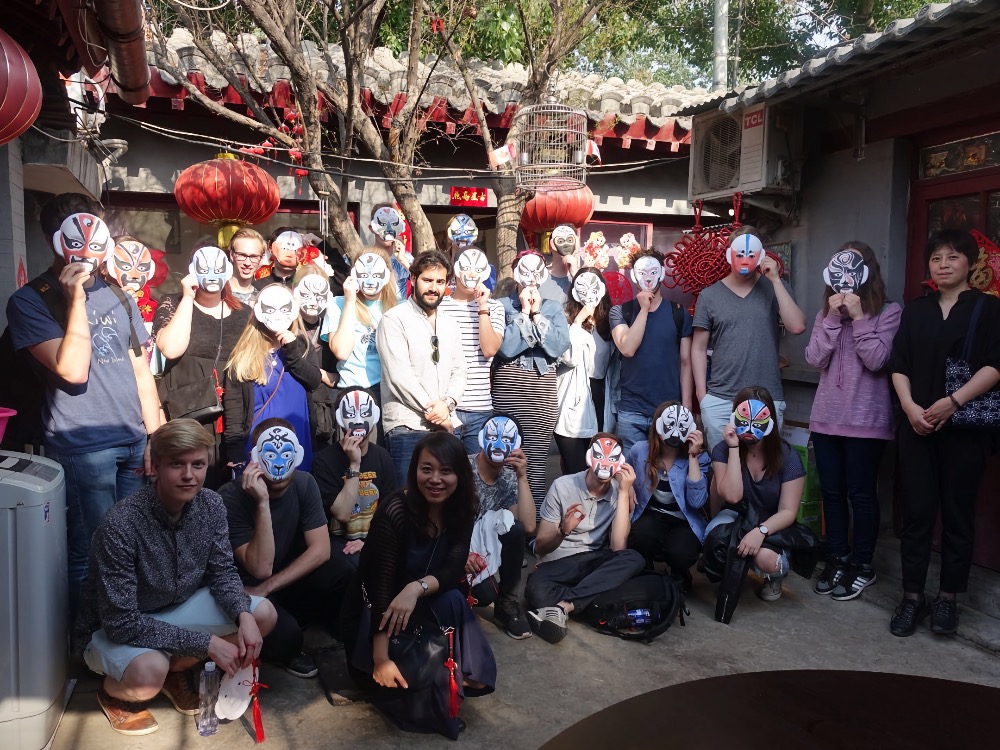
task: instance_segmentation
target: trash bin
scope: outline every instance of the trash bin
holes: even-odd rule
[[[63,467],[51,460],[26,454],[0,451],[0,746],[5,750],[39,750],[49,743],[65,705],[68,658],[68,591],[65,485]]]

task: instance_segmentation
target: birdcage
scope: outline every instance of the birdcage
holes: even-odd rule
[[[515,179],[518,188],[533,191],[572,190],[585,186],[586,180],[587,116],[585,112],[556,102],[555,96],[550,96],[546,103],[524,107],[517,112],[513,126],[519,135],[516,140],[517,160]]]

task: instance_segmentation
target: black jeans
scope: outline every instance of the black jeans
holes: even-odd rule
[[[576,612],[582,610],[599,594],[612,590],[641,572],[645,567],[645,561],[637,551],[628,549],[619,551],[604,548],[598,550],[583,552],[541,564],[526,582],[525,599],[530,609],[556,605],[561,601],[570,601]]]
[[[480,606],[486,606],[497,598],[512,595],[520,581],[525,550],[526,533],[524,527],[519,521],[515,521],[510,530],[505,534],[498,536],[501,545],[500,564],[498,571],[499,585],[495,584],[492,578],[486,579],[472,588],[472,596],[476,599]]]
[[[828,554],[842,559],[849,554],[848,533],[852,511],[853,519],[854,547],[852,560],[855,564],[866,565],[872,563],[880,522],[880,512],[877,491],[878,471],[886,440],[835,436],[815,432],[811,434],[823,499],[823,508]]]
[[[942,522],[942,541],[940,588],[943,592],[957,593],[966,592],[973,551],[975,500],[991,446],[989,433],[952,429],[948,426],[926,437],[918,436],[907,423],[900,427],[897,444],[899,452],[899,473],[903,495],[903,521],[901,537],[901,559],[904,592],[922,593],[925,587],[935,523],[939,508]]]
[[[639,552],[644,558],[647,569],[652,569],[655,561],[660,560],[668,565],[673,576],[686,579],[690,577],[689,569],[696,563],[703,545],[691,528],[687,520],[659,512],[647,506],[641,516],[632,524],[628,540],[628,547]]]
[[[561,459],[564,474],[574,474],[587,470],[586,453],[591,442],[591,438],[574,438],[555,434],[554,436]]]

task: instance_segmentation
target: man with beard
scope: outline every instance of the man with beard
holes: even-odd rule
[[[465,360],[462,354],[460,329],[455,322],[437,315],[437,308],[444,296],[449,274],[449,260],[437,250],[418,254],[409,270],[414,288],[411,297],[384,314],[377,331],[376,344],[382,363],[381,395],[383,426],[386,433],[386,443],[393,460],[399,485],[404,487],[411,455],[415,446],[427,432],[437,429],[453,430],[453,414],[466,386]]]

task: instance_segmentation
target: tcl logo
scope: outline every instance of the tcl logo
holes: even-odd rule
[[[764,110],[762,109],[756,111],[745,113],[743,119],[743,128],[744,130],[753,128],[764,125]]]

